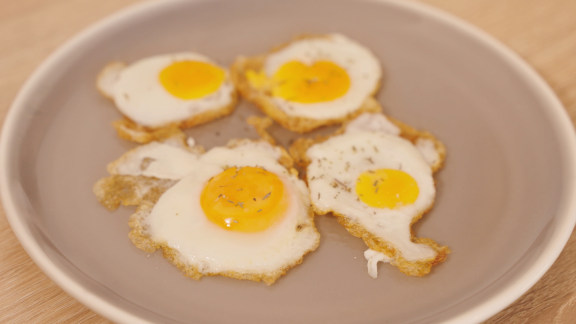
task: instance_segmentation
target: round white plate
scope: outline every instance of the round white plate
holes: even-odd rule
[[[351,323],[478,323],[503,309],[530,288],[548,269],[565,245],[575,223],[575,136],[562,105],[541,78],[513,53],[474,27],[425,5],[404,1],[297,0],[293,1],[244,0],[184,1],[180,0],[145,2],[116,14],[87,29],[61,47],[32,75],[15,100],[5,122],[0,145],[0,186],[4,206],[13,230],[28,253],[50,278],[79,301],[111,320],[123,323],[217,323],[224,322],[247,323]],[[104,167],[134,145],[118,138],[109,123],[121,116],[94,88],[96,75],[105,64],[116,59],[131,62],[149,55],[193,49],[228,65],[236,56],[262,53],[300,33],[320,33],[341,32],[371,49],[382,60],[386,78],[378,97],[388,114],[419,128],[429,130],[448,146],[446,166],[437,176],[438,195],[434,209],[414,227],[418,236],[430,237],[454,250],[447,260],[423,278],[408,277],[389,265],[380,265],[377,280],[367,275],[363,241],[348,234],[331,216],[316,217],[322,239],[320,247],[273,285],[207,276],[198,282],[184,277],[158,253],[146,254],[129,242],[127,220],[134,208],[123,208],[111,213],[98,204],[92,192],[93,183],[107,175]],[[206,146],[223,145],[232,136],[256,137],[243,119],[257,110],[244,101],[233,116],[186,132]],[[272,130],[284,144],[297,136],[277,127]]]

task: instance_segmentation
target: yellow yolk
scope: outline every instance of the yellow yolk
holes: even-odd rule
[[[338,65],[328,61],[319,61],[310,66],[308,66],[298,61],[290,61],[279,68],[274,75],[272,79],[273,84],[272,95],[289,101],[301,103],[314,103],[330,101],[342,97],[350,89],[350,79],[346,71]]]
[[[266,89],[271,87],[271,82],[267,77],[264,71],[257,72],[253,70],[249,70],[247,71],[246,72],[246,77],[252,87],[253,87],[260,90]]]
[[[225,73],[223,69],[205,62],[195,61],[181,61],[173,63],[161,71],[159,76],[160,82],[165,89],[171,94],[176,97],[185,100],[201,98],[214,92],[219,88],[224,81],[225,77]]]
[[[287,200],[284,196],[284,186],[281,180],[276,175],[261,168],[249,167],[238,168],[234,167],[228,169],[211,179],[203,190],[200,198],[202,208],[208,219],[225,229],[243,232],[255,232],[262,231],[273,225],[283,217],[288,205]]]
[[[408,174],[400,170],[388,169],[379,169],[379,170],[364,172],[358,177],[356,185],[356,193],[363,202],[372,207],[393,209],[414,203],[419,195],[419,189],[416,181]]]

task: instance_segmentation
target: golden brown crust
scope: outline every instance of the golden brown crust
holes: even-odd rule
[[[325,141],[332,136],[318,136],[315,138],[299,138],[295,140],[289,148],[289,153],[293,158],[296,164],[305,169],[311,162],[306,153],[309,148],[314,145]]]
[[[185,134],[177,126],[173,125],[154,129],[141,126],[137,124],[126,117],[120,120],[113,121],[112,125],[120,138],[141,144],[145,144],[154,141],[162,141],[165,139],[176,136],[185,138]]]
[[[267,130],[273,123],[272,119],[268,117],[251,116],[247,118],[247,123],[253,127],[261,138],[266,141],[275,146],[276,141],[270,134]]]
[[[373,97],[380,87],[379,81],[360,107],[345,116],[326,119],[314,119],[288,115],[284,111],[277,107],[273,100],[269,89],[260,89],[254,88],[246,78],[246,73],[251,70],[257,73],[262,72],[267,56],[282,49],[296,41],[304,39],[323,38],[328,36],[303,35],[295,38],[290,42],[281,45],[274,48],[269,54],[252,57],[238,57],[233,63],[230,69],[231,73],[231,78],[242,97],[256,105],[259,109],[283,127],[298,133],[305,133],[323,126],[335,125],[353,119],[363,112],[381,112],[381,107]]]
[[[347,216],[333,212],[331,213],[337,218],[338,222],[346,228],[351,235],[364,239],[363,240],[370,249],[383,253],[392,259],[391,264],[399,268],[399,270],[408,275],[415,276],[423,276],[429,273],[433,265],[435,265],[445,260],[450,250],[447,246],[442,246],[438,244],[433,240],[428,238],[417,238],[412,231],[412,242],[426,245],[432,248],[436,253],[435,258],[426,260],[412,261],[405,260],[399,252],[389,243],[373,234],[358,224],[353,222]],[[424,212],[413,219],[413,224],[424,215]]]

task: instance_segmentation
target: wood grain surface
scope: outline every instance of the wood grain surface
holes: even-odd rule
[[[426,3],[456,15],[486,31],[517,52],[536,69],[551,86],[565,106],[573,123],[576,121],[576,0],[420,0]],[[7,111],[18,90],[33,71],[51,52],[84,27],[117,10],[139,1],[135,0],[0,0],[0,124],[4,121]],[[81,304],[60,289],[30,259],[15,237],[6,219],[4,211],[0,207],[0,323],[111,323]],[[537,284],[518,300],[485,323],[550,323],[561,324],[576,323],[576,235],[573,234],[558,260]]]

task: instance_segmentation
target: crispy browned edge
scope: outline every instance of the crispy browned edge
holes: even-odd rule
[[[121,204],[125,206],[136,206],[140,204],[144,201],[154,201],[168,189],[177,182],[173,180],[168,180],[142,176],[120,175],[115,174],[98,180],[94,186],[93,191],[100,203],[110,211],[117,209]]]
[[[353,119],[363,112],[381,112],[381,107],[373,97],[381,86],[379,81],[361,106],[354,111],[345,116],[336,118],[326,119],[313,119],[288,115],[276,106],[269,92],[259,90],[252,88],[245,76],[248,70],[252,70],[258,72],[262,70],[267,56],[282,49],[299,40],[305,39],[324,38],[329,36],[315,35],[303,35],[294,38],[292,41],[274,48],[268,54],[251,57],[238,57],[233,63],[230,68],[231,74],[231,78],[233,82],[243,98],[257,106],[261,111],[270,117],[276,122],[285,128],[298,133],[305,133],[323,126],[335,125]]]
[[[227,116],[233,112],[238,102],[238,94],[236,88],[231,94],[231,102],[227,105],[206,111],[184,120],[154,127],[150,127],[139,125],[126,116],[122,119],[113,122],[112,125],[116,130],[119,136],[123,139],[143,144],[156,140],[160,140],[169,137],[171,132],[175,129],[182,129],[189,128],[206,123]],[[118,64],[122,62],[111,62],[101,70],[97,78],[102,78],[105,72],[109,66]],[[113,99],[109,96],[101,88],[97,86],[98,90],[102,96],[112,101]]]
[[[427,245],[433,249],[436,253],[436,257],[433,259],[417,261],[406,261],[396,250],[393,245],[387,242],[382,238],[376,236],[356,222],[354,222],[344,215],[338,213],[333,210],[323,211],[313,205],[314,212],[319,215],[331,212],[337,219],[339,223],[345,227],[351,234],[362,239],[371,249],[381,252],[393,259],[390,263],[399,268],[399,270],[408,275],[415,276],[423,276],[431,271],[432,266],[444,261],[451,250],[446,246],[440,245],[430,238],[417,238],[411,227],[411,241]],[[414,143],[420,138],[430,139],[434,144],[439,154],[439,161],[432,168],[434,173],[443,167],[446,154],[445,145],[430,133],[426,131],[420,131],[402,122],[387,116],[389,120],[399,127],[401,131],[400,136]],[[289,148],[290,155],[294,158],[296,164],[306,169],[311,162],[305,153],[312,145],[323,142],[332,137],[344,133],[346,125],[345,124],[333,134],[328,136],[320,136],[313,139],[305,138],[299,138]],[[410,225],[411,226],[419,220],[426,213],[433,207],[431,205],[429,209],[414,217]]]
[[[159,196],[166,190],[172,186],[176,181],[143,176],[121,175],[117,174],[117,166],[123,163],[126,158],[136,151],[140,149],[140,145],[126,152],[118,159],[112,162],[107,165],[107,170],[111,175],[101,179],[93,186],[93,191],[100,203],[108,209],[113,210],[117,209],[121,204],[126,206],[133,205],[138,206],[144,199],[151,200],[155,198],[145,198],[149,195],[153,197]],[[189,147],[186,142],[186,135],[179,129],[177,128],[165,133],[157,133],[155,140],[169,144],[197,154],[204,153],[204,147],[200,145]],[[140,167],[145,168],[144,164]]]
[[[313,247],[304,253],[300,259],[294,261],[283,268],[271,273],[241,273],[233,271],[228,271],[204,275],[197,268],[186,263],[177,250],[172,248],[165,242],[156,242],[148,235],[146,227],[142,221],[150,212],[162,194],[178,181],[164,180],[140,176],[138,177],[122,175],[112,175],[98,181],[94,187],[94,192],[102,204],[111,211],[122,205],[138,205],[136,212],[130,216],[129,225],[132,229],[129,234],[131,241],[139,248],[147,252],[152,252],[160,248],[163,252],[163,256],[178,268],[187,277],[198,280],[203,276],[211,276],[220,275],[241,280],[264,281],[267,285],[271,285],[291,268],[301,263],[306,254],[313,251],[318,247],[320,235],[315,226],[313,219],[315,215],[311,208],[308,211],[308,219],[309,225],[318,236],[316,243]],[[278,162],[288,169],[291,174],[297,176],[298,172],[293,167],[293,160],[284,148],[280,147],[282,155]],[[232,148],[250,140],[234,139],[227,144]],[[147,191],[143,192],[141,188],[151,186]]]

